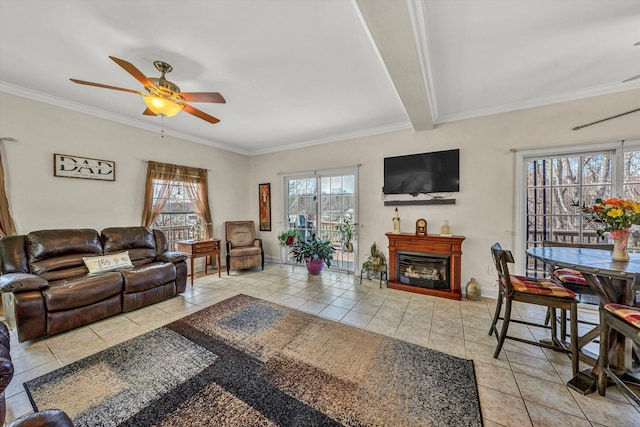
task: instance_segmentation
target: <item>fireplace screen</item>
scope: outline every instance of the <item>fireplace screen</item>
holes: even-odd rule
[[[397,264],[399,282],[413,286],[435,289],[449,289],[449,256],[443,255],[415,253],[409,252],[397,252],[398,261]]]

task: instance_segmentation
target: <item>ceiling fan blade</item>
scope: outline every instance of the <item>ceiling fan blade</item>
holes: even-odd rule
[[[178,94],[187,102],[197,102],[220,103],[226,103],[225,99],[220,93],[214,92],[182,92]]]
[[[116,90],[133,93],[143,95],[147,95],[143,93],[135,90],[134,90],[123,88],[106,85],[92,82],[85,81],[74,79],[70,79],[72,82],[80,84],[98,87],[109,89]]]
[[[634,76],[630,78],[624,80],[621,82],[627,82],[635,80],[640,78],[640,74],[635,76]]]
[[[143,112],[143,115],[152,116],[157,116],[157,114],[152,111],[148,108]]]
[[[108,56],[119,65],[146,87],[156,87],[147,77],[132,64],[124,60],[112,56]]]
[[[193,115],[206,121],[213,124],[218,123],[220,120],[203,112],[203,111],[197,109],[187,104],[180,104],[184,106],[183,111]]]

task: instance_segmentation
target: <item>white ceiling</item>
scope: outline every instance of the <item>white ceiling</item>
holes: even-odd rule
[[[0,0],[0,90],[160,132],[162,118],[142,116],[145,106],[139,95],[74,84],[68,78],[73,78],[142,91],[140,83],[107,57],[114,56],[130,62],[149,77],[158,77],[152,61],[161,59],[174,67],[167,77],[186,92],[217,91],[226,98],[227,104],[192,104],[222,121],[213,125],[183,112],[164,120],[165,133],[244,154],[256,154],[407,128],[429,129],[433,124],[615,92],[640,88],[640,80],[621,81],[640,74],[640,21],[640,0],[142,0]]]

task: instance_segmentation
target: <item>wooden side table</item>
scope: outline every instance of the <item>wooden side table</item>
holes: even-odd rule
[[[217,257],[217,262],[218,276],[221,277],[220,240],[216,239],[207,239],[205,240],[194,240],[178,241],[178,251],[183,252],[188,254],[190,258],[191,276],[191,284],[193,287],[194,273],[194,260],[198,257],[210,257],[210,259],[205,258],[205,274],[207,274],[207,268],[209,263],[214,255]]]

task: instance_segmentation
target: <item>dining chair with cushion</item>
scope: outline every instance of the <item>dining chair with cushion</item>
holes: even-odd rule
[[[624,373],[611,368],[609,358],[610,350],[610,340],[612,331],[619,333],[633,342],[640,349],[640,307],[636,307],[613,303],[609,303],[600,306],[600,323],[601,327],[600,346],[600,356],[599,361],[601,369],[598,375],[598,386],[600,395],[604,396],[606,392],[608,380],[612,380],[615,384],[637,404],[640,405],[640,396],[631,389],[623,380]]]
[[[226,262],[227,274],[229,275],[230,270],[238,270],[247,269],[260,266],[264,271],[264,253],[262,245],[262,240],[256,237],[256,229],[254,221],[225,221],[226,255]]]
[[[551,275],[551,280],[557,283],[579,295],[578,297],[580,300],[582,295],[591,295],[595,296],[595,293],[588,284],[586,280],[579,271],[568,268],[552,268]],[[549,241],[543,241],[543,246],[550,247],[563,247],[584,248],[608,250],[613,250],[613,244],[594,244],[576,243]],[[562,339],[566,339],[566,330],[567,318],[566,311],[562,310],[560,314],[561,327],[560,327]],[[577,319],[579,323],[587,324],[593,326],[597,326],[597,323]],[[545,324],[549,324],[550,315],[549,311],[545,320]]]
[[[564,287],[569,289],[578,294],[585,295],[596,295],[589,286],[586,280],[579,271],[568,268],[554,268],[552,272],[552,278]],[[543,246],[550,247],[563,247],[584,248],[608,250],[613,250],[614,244],[596,244],[576,243],[549,241],[543,241]]]
[[[510,274],[507,263],[513,263],[514,259],[510,251],[502,249],[499,243],[495,243],[491,248],[492,255],[498,275],[499,294],[497,300],[496,308],[490,330],[489,335],[495,334],[498,341],[494,354],[494,358],[498,358],[505,340],[509,339],[569,354],[571,358],[572,371],[574,376],[578,373],[579,356],[577,330],[577,300],[574,292],[546,279],[541,279]],[[513,301],[543,306],[552,310],[550,326],[540,323],[536,323],[517,319],[511,317]],[[551,330],[551,339],[549,343],[542,341],[535,341],[508,335],[509,326],[511,322]],[[555,313],[556,309],[569,310],[571,323],[570,334],[570,342],[569,347],[557,337],[557,327]],[[497,323],[502,319],[502,326],[498,331]],[[503,303],[505,313],[501,316]]]

